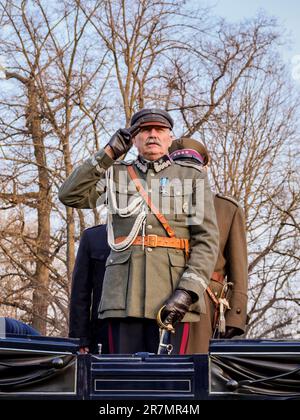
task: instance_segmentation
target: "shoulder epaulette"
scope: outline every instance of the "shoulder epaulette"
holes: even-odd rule
[[[193,168],[199,171],[200,172],[204,172],[203,167],[200,165],[190,162],[184,161],[174,160],[173,163],[181,166]]]
[[[226,196],[220,193],[218,193],[215,195],[219,198],[221,198],[230,202],[234,204],[238,207],[240,207],[240,205],[238,201],[233,198],[229,196]]]

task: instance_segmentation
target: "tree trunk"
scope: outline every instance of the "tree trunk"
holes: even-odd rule
[[[70,296],[70,291],[72,275],[75,261],[75,230],[74,215],[74,211],[72,208],[66,207],[67,231],[67,266],[68,288],[69,294]]]
[[[70,292],[72,277],[73,270],[75,261],[75,230],[74,211],[71,207],[66,207],[67,236],[67,257],[66,261],[67,265],[68,291],[70,297]],[[71,174],[73,167],[71,160],[69,137],[70,127],[71,111],[69,103],[69,95],[70,85],[68,82],[66,89],[67,94],[66,97],[65,112],[66,116],[65,123],[65,132],[62,138],[62,144],[64,160],[66,173],[66,178]]]
[[[37,203],[38,229],[36,241],[36,268],[34,278],[33,290],[32,320],[32,324],[41,334],[45,335],[47,331],[47,312],[48,308],[49,266],[50,260],[49,256],[50,246],[50,224],[51,202],[49,175],[46,162],[46,152],[44,142],[44,137],[41,126],[41,122],[38,104],[38,96],[33,80],[28,81],[28,111],[26,117],[27,119],[26,124],[32,136],[34,148],[34,153],[38,169],[38,176],[39,198]]]

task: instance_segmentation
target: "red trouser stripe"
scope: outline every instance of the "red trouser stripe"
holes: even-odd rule
[[[187,323],[184,323],[182,336],[180,346],[179,355],[183,355],[186,354],[187,342],[188,342],[189,332],[190,324],[186,322]]]

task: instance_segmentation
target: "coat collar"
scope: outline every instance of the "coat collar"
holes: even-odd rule
[[[172,164],[172,159],[167,155],[165,155],[159,159],[155,161],[151,161],[144,159],[140,154],[135,162],[135,164],[140,171],[144,173],[146,173],[149,169],[153,169],[156,173],[158,173]]]

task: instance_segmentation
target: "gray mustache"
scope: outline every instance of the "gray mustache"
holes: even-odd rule
[[[155,144],[161,146],[161,143],[159,139],[151,137],[150,137],[146,139],[146,145],[151,144]]]

